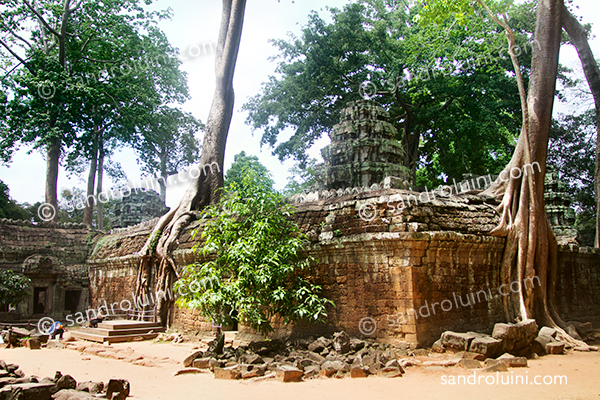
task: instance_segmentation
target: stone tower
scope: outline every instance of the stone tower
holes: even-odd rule
[[[111,222],[112,228],[123,228],[141,223],[163,215],[170,210],[165,205],[159,194],[155,191],[149,190],[144,191],[132,190],[129,196],[126,196],[116,202],[115,207],[115,217]]]
[[[575,226],[575,212],[570,206],[572,201],[569,194],[566,192],[564,184],[559,179],[559,174],[556,172],[548,172],[545,177],[545,191],[544,195],[545,201],[545,207],[547,215],[553,230],[560,244],[577,243],[578,236],[578,232]]]
[[[333,132],[329,136],[332,143],[321,150],[325,162],[317,168],[321,176],[321,189],[336,189],[360,186],[369,186],[380,183],[386,178],[391,177],[392,186],[398,188],[405,188],[409,179],[409,170],[402,166],[402,161],[404,150],[400,142],[396,140],[397,130],[389,121],[389,113],[374,101],[359,100],[349,103],[346,108],[342,110],[340,123],[334,126]]]

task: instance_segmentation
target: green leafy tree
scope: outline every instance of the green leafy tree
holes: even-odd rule
[[[4,218],[22,220],[30,220],[32,216],[31,211],[27,209],[28,205],[22,205],[18,203],[10,197],[9,192],[9,188],[4,182],[0,180],[0,218]]]
[[[138,163],[142,165],[142,170],[153,176],[159,177],[160,193],[164,203],[166,199],[166,185],[168,176],[179,173],[185,167],[198,161],[200,152],[200,142],[195,136],[197,132],[204,130],[204,125],[190,114],[175,108],[163,106],[149,117],[147,123],[139,128],[141,140],[134,142],[134,148],[139,155]]]
[[[558,119],[554,121],[550,134],[547,163],[558,173],[573,201],[578,211],[595,215],[596,205],[594,194],[595,154],[596,150],[596,119],[595,110],[589,110],[578,115],[560,115]]]
[[[8,316],[8,305],[16,305],[26,299],[29,294],[29,288],[31,281],[28,277],[17,273],[11,270],[0,271],[0,305],[2,308],[6,307],[7,318]]]
[[[419,183],[433,185],[439,182],[441,174],[460,177],[467,172],[482,174],[500,170],[509,160],[520,124],[518,92],[502,29],[489,20],[473,14],[467,15],[468,24],[457,24],[453,18],[446,18],[439,24],[420,24],[414,21],[420,7],[407,8],[405,0],[379,1],[363,0],[331,11],[333,22],[327,23],[315,13],[311,14],[301,36],[274,42],[280,53],[277,74],[264,84],[261,92],[242,107],[249,112],[247,122],[253,129],[262,131],[262,143],[275,147],[274,152],[282,159],[293,157],[301,161],[306,161],[306,150],[325,133],[329,133],[339,121],[340,111],[348,102],[366,97],[376,100],[387,109],[398,131],[397,139],[403,142],[406,150],[403,165],[411,170],[415,185],[417,168],[423,167],[426,172]],[[518,24],[517,38],[523,65],[528,66],[531,58],[532,4],[525,4],[512,16]],[[295,132],[288,141],[278,142],[279,134],[290,127]]]
[[[225,174],[224,185],[225,189],[230,189],[234,187],[234,185],[241,188],[243,181],[248,169],[252,169],[260,177],[264,178],[264,182],[269,185],[269,189],[273,189],[274,182],[271,177],[271,174],[265,166],[261,164],[257,156],[245,155],[247,154],[243,151],[234,156],[234,161],[231,166]]]
[[[283,197],[271,189],[271,181],[269,177],[259,175],[253,168],[245,168],[241,184],[233,182],[218,204],[207,209],[203,214],[207,222],[201,234],[204,242],[194,247],[213,260],[187,267],[183,278],[176,283],[177,290],[188,291],[177,300],[179,305],[200,310],[203,315],[220,324],[229,323],[235,318],[265,335],[273,330],[271,320],[278,315],[286,323],[301,321],[321,322],[326,315],[326,306],[332,302],[320,296],[321,288],[311,282],[311,259],[303,257],[302,253],[307,241],[290,218],[291,207],[286,205]]]
[[[148,92],[128,83],[143,74],[130,70],[132,57],[147,53],[139,51],[144,35],[151,36],[157,32],[154,22],[168,14],[144,11],[140,0],[113,0],[100,2],[63,0],[24,1],[8,0],[0,12],[0,26],[7,36],[0,40],[0,48],[6,61],[2,66],[6,73],[1,81],[8,95],[5,109],[6,121],[0,148],[0,154],[6,162],[18,144],[27,144],[46,149],[46,202],[57,208],[58,204],[57,180],[61,155],[81,138],[81,132],[103,132],[115,123],[115,117],[107,118],[106,114],[127,110],[128,115],[137,115],[135,104],[147,102]],[[128,92],[135,101],[126,101],[113,90]],[[120,85],[114,85],[108,91],[104,82],[118,79]],[[96,147],[101,157],[101,142]]]
[[[284,189],[284,195],[289,196],[295,194],[304,192],[306,190],[313,190],[318,188],[318,174],[316,170],[318,162],[315,158],[307,160],[307,163],[296,163],[293,167],[289,169],[289,173],[287,185]]]

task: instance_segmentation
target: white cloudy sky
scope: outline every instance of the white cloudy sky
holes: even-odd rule
[[[230,165],[235,154],[243,150],[248,154],[257,155],[261,161],[274,175],[277,189],[286,185],[287,170],[293,165],[291,161],[280,163],[276,157],[271,155],[271,149],[259,147],[260,133],[253,135],[250,128],[244,124],[246,114],[240,108],[247,98],[258,93],[262,84],[274,73],[275,64],[267,59],[277,53],[268,40],[284,38],[288,32],[298,33],[307,20],[310,10],[317,10],[323,16],[327,15],[325,7],[342,7],[349,0],[248,0],[241,43],[234,83],[236,98],[235,109],[227,144],[225,160],[226,168]],[[187,73],[191,99],[182,107],[205,122],[207,118],[214,90],[214,55],[203,55],[193,58],[190,54],[197,54],[197,46],[210,42],[216,42],[220,20],[221,0],[157,0],[152,7],[163,9],[171,6],[174,15],[172,20],[162,22],[161,26],[173,45],[182,50],[183,68]],[[28,153],[23,149],[16,153],[10,166],[0,166],[0,179],[9,186],[11,196],[18,201],[32,203],[44,200],[45,163],[39,152]],[[575,0],[580,8],[576,14],[584,16],[584,22],[595,23],[600,15],[600,5],[598,0]],[[116,156],[130,179],[139,179],[141,174],[135,162],[135,156],[131,150],[125,150]],[[577,71],[581,70],[575,50],[564,47],[561,51],[561,62]],[[85,187],[85,182],[79,178],[68,178],[62,169],[59,175],[59,188]],[[167,205],[174,207],[187,187],[179,186],[168,188]],[[315,145],[311,152],[313,156],[318,156],[320,148],[329,142],[325,137]],[[593,40],[592,49],[596,55],[600,54],[600,40]],[[573,107],[573,103],[569,106],[559,106],[563,111]],[[594,25],[594,32],[600,29]]]

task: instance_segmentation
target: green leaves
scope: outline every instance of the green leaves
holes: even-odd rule
[[[271,178],[260,174],[249,166],[242,170],[241,181],[232,181],[218,205],[208,208],[202,215],[206,222],[201,235],[203,242],[198,248],[206,258],[206,262],[189,266],[185,270],[183,276],[175,285],[177,291],[184,295],[177,300],[179,305],[198,309],[214,322],[222,324],[237,319],[266,335],[272,330],[271,319],[279,315],[285,323],[307,320],[317,322],[326,317],[326,306],[332,302],[319,296],[322,288],[312,282],[311,258],[306,258],[302,253],[307,241],[289,216],[292,210],[281,195],[273,191]]]
[[[31,280],[27,277],[10,270],[0,271],[0,305],[4,306],[9,305],[16,305],[25,299],[26,299],[29,293],[29,287]]]
[[[302,162],[307,162],[307,149],[324,134],[331,132],[335,124],[339,123],[341,109],[349,102],[362,98],[359,88],[367,80],[378,90],[372,97],[389,111],[392,120],[398,131],[397,138],[407,149],[403,165],[414,170],[423,169],[418,185],[438,186],[444,175],[461,179],[463,173],[486,174],[500,170],[511,155],[515,139],[520,129],[520,100],[503,30],[487,18],[476,15],[473,7],[463,9],[463,17],[468,24],[460,25],[453,16],[440,17],[440,24],[415,22],[413,18],[424,10],[422,4],[408,8],[405,0],[363,0],[345,6],[343,10],[330,10],[332,22],[328,23],[316,13],[311,14],[307,25],[300,36],[273,42],[279,50],[277,74],[264,83],[261,92],[242,106],[248,113],[247,124],[262,134],[261,142],[272,147],[280,159],[292,157]],[[530,66],[531,47],[527,45],[533,22],[523,12],[510,21],[516,24],[517,41],[523,50],[520,59],[525,70]],[[280,140],[280,133],[291,129],[294,134],[287,140]],[[447,8],[455,3],[448,1],[444,3]]]

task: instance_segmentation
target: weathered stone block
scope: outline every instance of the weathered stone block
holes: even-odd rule
[[[302,376],[304,372],[294,367],[283,365],[281,366],[276,369],[276,379],[285,382],[297,382],[301,381]]]
[[[502,342],[498,340],[491,337],[479,337],[472,340],[469,347],[469,351],[472,352],[481,354],[487,358],[492,358],[497,356],[501,352]]]

